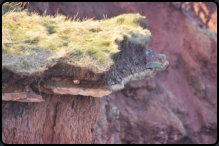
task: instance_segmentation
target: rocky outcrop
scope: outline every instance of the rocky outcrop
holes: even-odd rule
[[[93,17],[101,20],[103,16],[112,17],[124,13],[133,13],[137,12],[144,16],[147,16],[147,21],[149,25],[152,36],[147,46],[157,52],[161,52],[165,54],[170,64],[168,70],[157,74],[156,78],[151,78],[129,84],[122,90],[112,94],[106,98],[102,98],[100,114],[94,129],[92,129],[93,142],[98,143],[199,143],[215,143],[217,138],[217,43],[215,40],[217,32],[217,5],[211,2],[201,3],[131,3],[38,3],[29,3],[30,10],[40,12],[42,15],[46,8],[48,14],[55,14],[58,8],[58,12],[73,17],[78,13],[78,17]]]
[[[40,93],[67,95],[79,95],[97,97],[107,96],[114,91],[123,89],[125,84],[133,80],[138,80],[155,73],[160,70],[165,70],[169,64],[164,55],[158,54],[146,47],[151,34],[147,28],[146,19],[138,14],[126,14],[107,20],[97,21],[87,20],[82,22],[66,20],[63,16],[49,17],[41,17],[36,14],[29,15],[26,11],[18,12],[10,12],[3,15],[3,29],[5,33],[3,33],[3,61],[2,66],[3,86],[3,99],[10,99],[7,97],[14,94],[7,94],[13,91],[20,94],[34,91]],[[38,29],[33,29],[25,22],[31,23]],[[110,27],[115,30],[111,33]],[[80,33],[80,37],[78,40],[78,33]],[[28,25],[21,27],[21,24]],[[73,28],[68,26],[73,24]],[[62,19],[62,23],[58,22]],[[90,25],[91,22],[94,26]]]
[[[156,51],[165,53],[170,63],[168,70],[159,75],[154,79],[153,78],[148,81],[139,81],[132,86],[114,94],[110,95],[110,103],[102,102],[116,107],[120,114],[120,118],[112,122],[104,122],[100,119],[106,115],[100,114],[98,122],[102,123],[97,130],[102,130],[102,135],[99,135],[99,143],[115,143],[119,142],[126,143],[215,143],[217,135],[217,97],[217,44],[216,39],[217,29],[217,9],[216,4],[211,2],[199,3],[177,3],[108,3],[107,5],[103,3],[78,3],[64,4],[52,3],[45,7],[42,4],[32,3],[28,6],[33,10],[37,10],[42,13],[47,8],[48,13],[54,14],[59,7],[59,12],[66,15],[73,16],[78,12],[78,16],[83,17],[94,17],[99,19],[103,18],[103,14],[108,17],[112,17],[121,13],[129,12],[138,12],[142,15],[147,16],[147,20],[151,31],[153,35],[148,46]],[[116,128],[117,126],[117,131],[101,125],[106,125],[108,124],[110,128],[114,122]],[[120,134],[120,140],[112,138]],[[106,111],[104,106],[101,111]],[[144,85],[147,84],[148,88]],[[106,133],[104,137],[103,133]]]
[[[160,71],[165,70],[169,64],[165,55],[156,53],[152,50],[148,49],[147,46],[151,34],[147,27],[145,18],[137,14],[126,14],[107,20],[100,21],[88,20],[88,24],[93,23],[97,26],[95,28],[86,28],[86,21],[80,22],[68,21],[59,16],[45,18],[35,14],[28,14],[24,11],[19,12],[8,12],[3,15],[3,38],[2,89],[3,127],[3,134],[2,138],[4,143],[96,143],[102,131],[101,128],[97,134],[94,128],[100,107],[100,97],[106,96],[116,91],[122,90],[126,84],[132,81],[140,80],[153,75]],[[71,29],[69,23],[75,27],[71,30],[78,32],[76,28],[81,29],[82,40],[75,40],[77,36],[71,37],[70,42],[79,43],[79,47],[88,46],[83,43],[89,43],[91,48],[99,47],[98,49],[86,50],[88,48],[82,48],[72,49],[73,46],[65,48],[66,44],[61,45],[57,48],[55,46],[47,48],[47,44],[50,44],[50,39],[57,44],[61,43],[59,38],[63,33],[63,29],[66,35],[65,29]],[[113,121],[119,117],[116,107],[108,107],[105,112],[101,111],[100,115],[108,114],[100,124],[105,124],[105,118],[109,121]],[[41,28],[32,30],[28,23],[26,27],[22,26],[23,21],[33,23],[34,27]],[[107,25],[105,29],[111,28],[118,32],[111,33],[104,30],[104,25]],[[58,22],[61,18],[63,21],[61,24],[68,27],[62,29]],[[29,31],[38,37],[30,39]],[[40,37],[44,35],[44,39],[48,39],[45,45]],[[106,33],[105,38],[102,43],[100,36]],[[87,40],[87,35],[92,35],[91,39]],[[28,32],[24,32],[26,28],[30,28]],[[105,58],[98,59],[101,55]],[[107,41],[107,36],[111,39]],[[99,36],[99,40],[95,39]],[[106,49],[101,52],[103,48]],[[75,32],[71,32],[71,35]],[[61,36],[62,38],[67,36]],[[120,140],[116,137],[114,138]]]

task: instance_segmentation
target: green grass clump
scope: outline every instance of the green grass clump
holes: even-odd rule
[[[66,63],[83,67],[91,68],[96,72],[102,72],[108,70],[113,63],[113,61],[110,56],[120,51],[116,42],[116,40],[122,41],[125,35],[140,43],[145,43],[148,39],[150,35],[150,31],[139,26],[137,20],[144,17],[138,14],[124,14],[109,19],[99,20],[88,19],[80,21],[77,19],[71,19],[61,15],[50,16],[46,15],[41,16],[35,13],[31,13],[23,10],[19,12],[13,11],[9,11],[2,16],[2,50],[7,57],[17,57],[23,59],[28,56],[33,56],[34,59],[26,62],[30,65],[25,65],[27,70],[24,71],[28,71],[28,67],[32,67],[33,62],[39,66],[46,66],[50,65],[52,59],[72,57],[70,62],[67,58]],[[37,67],[29,68],[29,69],[37,71]],[[3,54],[3,59],[9,61]],[[44,53],[48,53],[45,56]]]

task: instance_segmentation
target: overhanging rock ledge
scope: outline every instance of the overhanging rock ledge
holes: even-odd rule
[[[108,95],[113,92],[123,89],[126,84],[131,81],[144,79],[146,77],[150,77],[158,72],[166,69],[169,63],[164,54],[158,54],[147,48],[149,39],[151,34],[146,23],[145,17],[138,14],[125,14],[110,19],[110,21],[115,21],[121,27],[127,29],[125,32],[118,32],[110,41],[104,43],[112,44],[114,51],[106,51],[99,55],[105,55],[104,59],[97,60],[99,56],[95,56],[95,52],[80,52],[79,56],[77,50],[69,50],[60,48],[55,52],[49,50],[38,46],[34,43],[29,45],[29,48],[25,48],[27,52],[23,53],[11,52],[5,49],[10,48],[12,51],[18,43],[8,39],[3,39],[3,43],[2,84],[3,93],[2,98],[3,101],[37,102],[44,101],[40,94],[75,95],[79,95],[97,97],[99,98]],[[11,34],[7,34],[8,29],[6,20],[3,15],[3,38],[7,38],[6,34],[10,36]],[[101,29],[95,30],[90,29],[93,34],[104,29],[103,25],[105,20],[102,21],[96,21],[96,25]],[[82,64],[77,57],[86,58],[88,63]],[[132,22],[129,24],[121,24],[126,19]],[[23,43],[28,41],[19,42],[22,48]],[[37,46],[39,50],[30,49]],[[97,50],[101,50],[103,46],[100,46]],[[91,60],[94,64],[89,64]],[[80,57],[80,53],[84,54]],[[134,24],[138,26],[131,26]],[[59,26],[53,26],[58,28]]]

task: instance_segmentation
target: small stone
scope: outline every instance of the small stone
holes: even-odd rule
[[[80,84],[80,81],[78,80],[73,80],[73,83],[76,84]]]

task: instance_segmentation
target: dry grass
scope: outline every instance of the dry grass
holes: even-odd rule
[[[150,35],[150,31],[139,26],[137,20],[144,17],[138,14],[125,14],[115,17],[109,19],[99,20],[88,19],[80,21],[74,18],[72,19],[58,14],[55,16],[41,16],[35,13],[30,13],[25,10],[19,12],[11,11],[6,12],[2,17],[2,40],[3,64],[16,68],[25,72],[31,72],[38,71],[52,65],[54,59],[63,57],[66,63],[84,67],[92,68],[96,72],[100,72],[108,70],[113,63],[111,55],[120,51],[115,40],[122,41],[124,36],[128,36],[132,41],[139,43],[145,43],[148,39]],[[13,62],[5,57],[11,57],[18,62]],[[19,63],[23,63],[25,61],[27,65],[19,65]]]

